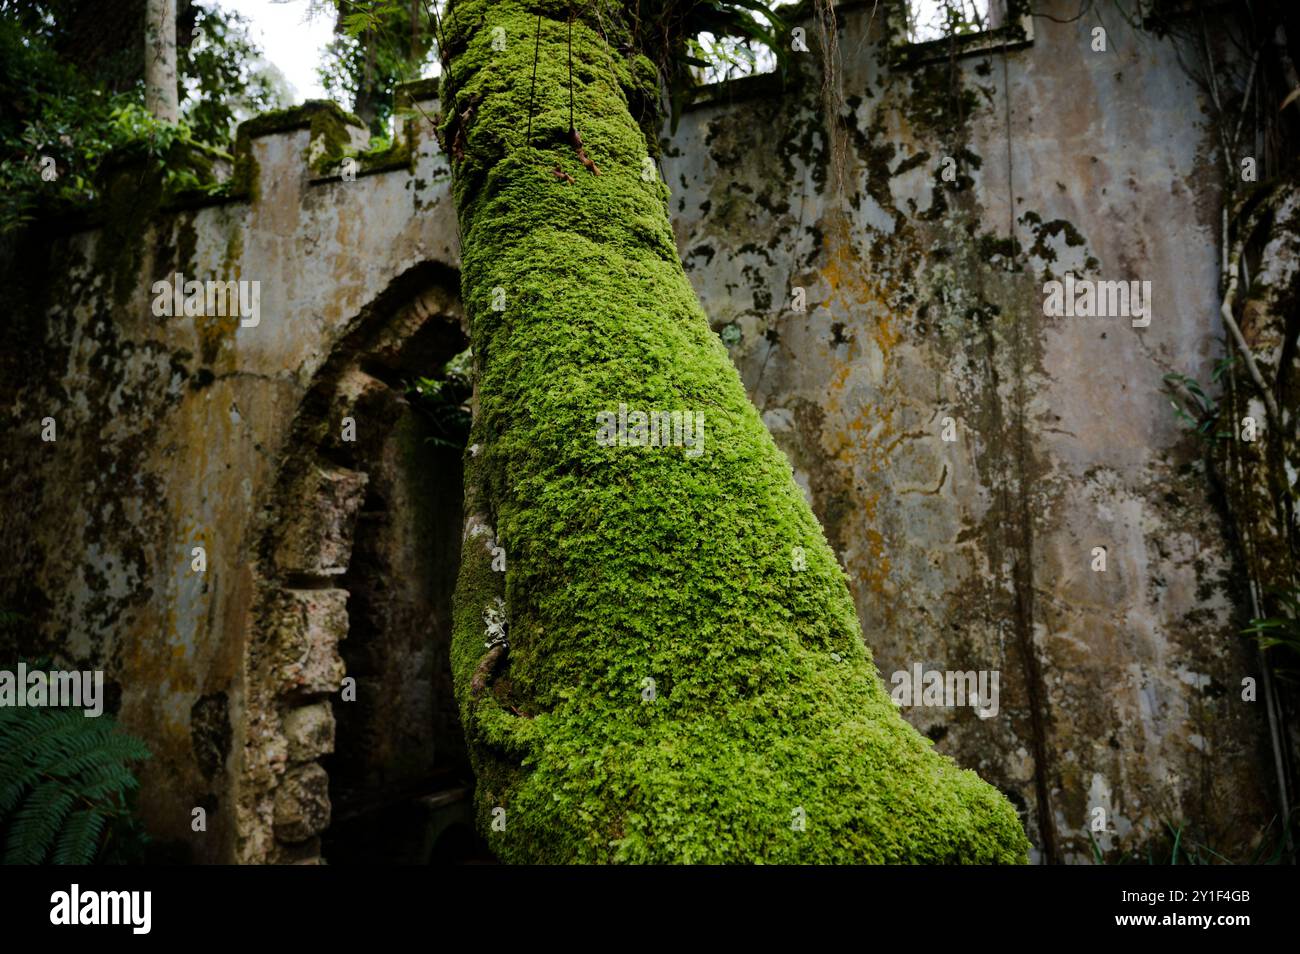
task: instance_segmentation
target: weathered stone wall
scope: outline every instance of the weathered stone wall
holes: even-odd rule
[[[1161,391],[1165,373],[1182,372],[1206,382],[1222,348],[1217,306],[1218,162],[1204,108],[1172,45],[1107,18],[1107,52],[1092,50],[1094,17],[1063,24],[1035,17],[1028,43],[903,63],[895,4],[872,16],[871,5],[843,13],[844,190],[837,192],[819,87],[777,97],[759,81],[742,82],[685,122],[664,168],[674,192],[677,236],[690,274],[777,440],[785,448],[852,580],[864,632],[883,673],[924,669],[1001,671],[1000,713],[983,720],[971,709],[911,708],[907,715],[944,750],[1009,792],[1023,809],[1040,858],[1090,859],[1090,823],[1104,816],[1099,846],[1133,848],[1162,834],[1162,821],[1190,825],[1224,846],[1247,842],[1272,818],[1263,704],[1242,701],[1242,678],[1258,675],[1240,628],[1244,597],[1197,441],[1182,430]],[[1093,279],[1151,281],[1153,312],[1148,328],[1120,318],[1044,318],[1042,283],[1069,270]],[[1105,547],[1105,572],[1094,571],[1094,547]],[[1064,21],[1078,11],[1036,4]]]
[[[1231,548],[1194,440],[1180,429],[1159,388],[1170,370],[1205,379],[1221,348],[1216,304],[1217,206],[1210,131],[1172,45],[1111,22],[1107,53],[1090,51],[1091,21],[1035,21],[1029,43],[909,66],[897,59],[895,10],[843,9],[843,174],[831,160],[815,51],[794,56],[807,75],[783,91],[768,77],[729,86],[685,114],[662,159],[680,250],[698,292],[843,560],[879,668],[999,671],[999,714],[915,706],[906,713],[939,747],[1011,794],[1043,859],[1087,860],[1094,808],[1106,812],[1100,846],[1131,848],[1161,834],[1163,820],[1194,823],[1222,845],[1242,845],[1272,817],[1262,707],[1241,701],[1241,679],[1252,674]],[[456,291],[456,229],[445,163],[424,120],[414,122],[407,150],[348,181],[320,165],[333,112],[312,106],[248,127],[252,177],[245,192],[226,201],[50,236],[5,255],[28,289],[0,396],[12,413],[0,466],[8,502],[0,518],[0,604],[34,620],[25,650],[57,648],[66,664],[107,670],[125,725],[145,736],[156,755],[144,771],[143,809],[156,836],[186,843],[195,860],[314,861],[330,814],[328,765],[360,798],[427,779],[453,735],[437,651],[417,630],[442,626],[441,566],[453,565],[457,538],[426,539],[456,508],[454,467],[411,449],[412,418],[400,395],[410,369],[443,361],[461,347]],[[1149,328],[1117,319],[1045,319],[1041,283],[1070,269],[1093,278],[1150,280],[1154,310]],[[261,321],[153,316],[150,284],[179,270],[188,277],[260,280]],[[339,696],[345,659],[362,689],[355,704]],[[335,723],[358,758],[335,768]],[[421,480],[444,509],[421,514]],[[208,832],[191,831],[193,807],[207,808]],[[189,569],[195,545],[207,548],[207,572]],[[40,441],[44,417],[57,420],[58,441]],[[344,417],[357,422],[356,442],[341,439]],[[1093,571],[1094,547],[1106,548],[1106,571]]]
[[[310,860],[330,810],[320,758],[330,751],[343,666],[338,643],[348,634],[347,591],[336,584],[348,571],[355,525],[366,497],[368,463],[376,462],[401,411],[383,407],[399,400],[407,350],[444,361],[460,349],[456,229],[445,164],[421,121],[402,161],[348,181],[310,161],[324,150],[321,118],[338,110],[309,106],[252,126],[248,188],[224,203],[156,214],[133,236],[114,225],[49,235],[47,246],[9,249],[16,284],[26,276],[28,323],[11,336],[22,377],[6,375],[4,399],[15,423],[5,436],[2,605],[28,615],[38,630],[19,649],[58,652],[65,665],[106,670],[124,725],[145,737],[155,755],[143,770],[141,806],[156,839],[186,842],[195,860]],[[260,322],[247,326],[241,318],[154,317],[151,285],[179,271],[188,278],[259,281]],[[41,442],[40,421],[57,421],[57,442]],[[342,418],[356,420],[356,443],[341,441]],[[193,808],[207,810],[207,832],[192,832]],[[206,548],[206,571],[190,568],[195,546]],[[385,366],[395,373],[386,383],[368,373]],[[365,130],[354,128],[353,145],[365,144]],[[129,273],[118,296],[112,278]]]

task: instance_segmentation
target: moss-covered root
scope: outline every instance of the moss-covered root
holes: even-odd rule
[[[525,144],[538,7],[459,0],[442,96],[463,236],[463,288],[478,366],[478,403],[466,490],[480,530],[468,534],[456,604],[453,668],[478,782],[478,822],[504,861],[753,862],[1022,862],[1029,847],[1013,807],[993,788],[940,755],[897,715],[861,638],[844,574],[692,292],[676,255],[661,181],[643,175],[648,148],[627,104],[647,75],[643,63],[622,57],[617,4],[604,5],[597,24],[578,20],[572,27],[574,113],[584,149],[601,174],[581,163],[568,128],[567,4],[543,8],[532,147]],[[630,446],[602,428],[623,404],[629,412],[630,439],[640,439],[635,411],[685,412],[691,429],[659,436],[658,446]],[[490,606],[503,594],[510,648],[473,693],[489,639]],[[505,551],[494,569],[492,544]]]

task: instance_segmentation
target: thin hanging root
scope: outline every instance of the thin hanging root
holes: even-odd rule
[[[575,179],[557,165],[551,171],[558,181],[565,182],[571,185],[576,183]]]
[[[468,98],[466,108],[454,115],[455,131],[452,141],[451,150],[453,159],[458,162],[463,159],[465,147],[467,145],[466,132],[475,117],[478,105],[483,101],[483,94],[474,94]]]
[[[461,162],[464,158],[465,140],[463,127],[457,118],[455,121],[455,128],[451,144],[450,150],[453,160],[457,163]]]
[[[471,679],[471,697],[477,697],[486,689],[489,681],[498,664],[505,653],[505,646],[499,644],[490,648],[482,657]]]
[[[576,150],[579,161],[594,175],[600,175],[600,171],[594,162],[586,153],[581,135],[575,128],[571,128],[570,133],[570,141]]]
[[[1240,270],[1246,248],[1264,218],[1264,212],[1277,206],[1284,195],[1283,191],[1274,189],[1250,215],[1232,247],[1228,259],[1227,273],[1228,277],[1227,286],[1220,310],[1222,321],[1229,331],[1244,361],[1245,366],[1263,401],[1270,425],[1274,427],[1281,426],[1280,412],[1274,393],[1265,382],[1259,369],[1253,353],[1234,315],[1234,308],[1237,294]]]
[[[573,12],[571,9],[568,25],[567,51],[568,55],[569,118],[570,122],[569,136],[572,144],[576,150],[579,161],[594,175],[600,175],[599,169],[586,153],[580,133],[576,129],[574,118],[574,97],[573,74],[572,45]]]
[[[579,160],[593,175],[600,175],[600,172],[594,161],[590,159],[582,148],[578,148],[578,155]]]
[[[530,88],[527,130],[525,144],[531,151],[532,145],[532,125],[535,97],[537,69],[539,56],[540,42],[540,33],[542,16],[539,12],[537,20],[532,76]]]

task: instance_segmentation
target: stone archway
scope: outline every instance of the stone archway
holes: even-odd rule
[[[436,378],[449,360],[466,349],[456,272],[428,262],[407,271],[359,315],[318,372],[294,420],[289,445],[259,529],[252,570],[256,586],[244,672],[243,747],[236,792],[237,861],[248,863],[315,863],[325,854],[338,861],[414,860],[398,849],[459,820],[471,783],[449,679],[450,605],[460,547],[463,434],[434,419],[406,394],[419,377]]]

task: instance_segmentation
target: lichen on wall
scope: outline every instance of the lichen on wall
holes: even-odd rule
[[[1110,57],[1089,55],[1090,24],[1035,21],[1031,37],[973,52],[908,48],[894,20],[863,6],[840,11],[842,110],[837,131],[826,119],[819,48],[795,59],[799,72],[777,99],[765,81],[744,81],[688,112],[665,154],[677,245],[689,275],[850,577],[863,629],[886,678],[915,664],[942,671],[999,670],[1002,712],[982,720],[972,708],[912,707],[905,714],[945,751],[985,773],[1023,809],[1038,859],[1089,862],[1097,839],[1106,853],[1141,852],[1175,820],[1247,855],[1272,816],[1256,760],[1264,712],[1241,700],[1241,680],[1259,673],[1237,629],[1243,596],[1232,580],[1234,552],[1197,448],[1182,438],[1161,389],[1167,371],[1209,367],[1216,348],[1213,197],[1198,170],[1211,131],[1185,122],[1200,106],[1172,45],[1112,29]],[[1149,279],[1155,291],[1153,324],[1046,317],[1042,285],[1067,273],[1097,279]],[[834,142],[846,151],[842,190],[830,170]],[[1104,572],[1092,569],[1099,545],[1109,556]]]
[[[36,238],[2,252],[16,297],[15,320],[6,326],[5,370],[0,395],[17,423],[5,436],[2,476],[16,506],[4,508],[0,605],[31,621],[14,639],[6,632],[5,655],[51,656],[63,666],[104,670],[109,709],[148,744],[154,756],[142,767],[141,810],[159,855],[173,861],[291,860],[275,854],[276,789],[286,766],[315,764],[313,732],[290,739],[275,696],[260,694],[268,657],[252,653],[259,586],[254,557],[263,515],[285,463],[312,450],[289,439],[311,383],[368,308],[417,264],[456,265],[456,225],[446,214],[446,167],[426,121],[412,128],[413,155],[403,165],[371,171],[349,182],[322,166],[357,141],[337,107],[311,105],[242,127],[235,175],[224,195],[167,197],[136,162],[112,164],[106,204],[84,219],[41,223]],[[157,314],[153,284],[181,280],[258,282],[260,320],[229,314]],[[282,833],[301,834],[322,818],[318,810],[296,811],[285,795],[278,802]],[[299,773],[292,790],[310,801],[323,791],[315,772]],[[307,683],[343,674],[304,658],[296,671]],[[241,814],[240,799],[256,790],[268,796]],[[42,441],[44,419],[53,418],[58,439]],[[203,548],[203,569],[196,569],[195,547]]]
[[[698,561],[713,572],[705,603],[788,577],[790,527],[828,539],[815,564],[828,580],[843,566],[853,602],[817,590],[835,609],[834,640],[860,630],[884,681],[910,667],[1001,672],[1000,715],[982,720],[972,708],[910,707],[903,713],[939,750],[998,786],[1020,811],[1038,860],[1084,861],[1144,848],[1173,820],[1204,828],[1217,848],[1251,843],[1272,816],[1264,714],[1241,699],[1241,680],[1259,673],[1238,629],[1251,612],[1200,446],[1179,428],[1160,386],[1171,370],[1207,380],[1222,351],[1216,322],[1217,206],[1203,166],[1211,147],[1196,92],[1167,44],[1114,30],[1109,58],[1086,56],[1089,24],[1035,21],[1033,39],[1008,49],[914,63],[893,57],[887,17],[863,40],[871,5],[842,9],[844,189],[836,194],[815,48],[784,89],[774,76],[732,86],[684,113],[676,134],[648,147],[642,124],[582,128],[604,181],[659,155],[667,191],[646,182],[632,211],[612,205],[566,143],[567,99],[559,33],[547,35],[534,180],[520,207],[552,221],[519,254],[553,238],[553,224],[588,208],[570,193],[596,190],[601,222],[632,221],[659,249],[649,261],[573,246],[531,277],[494,251],[511,236],[504,216],[472,267],[503,272],[509,328],[479,299],[492,384],[517,376],[559,428],[488,402],[490,426],[538,448],[532,481],[561,461],[641,480],[637,461],[559,439],[593,390],[551,394],[552,369],[510,337],[544,343],[551,354],[616,357],[600,387],[672,409],[701,394],[717,461],[660,463],[685,508],[700,471],[714,466],[792,474],[822,529],[788,496],[758,517],[723,496],[708,505],[755,528],[739,556],[701,510]],[[33,620],[22,649],[106,671],[110,708],[153,747],[141,805],[155,839],[193,860],[312,860],[323,812],[331,692],[280,696],[256,629],[266,580],[256,573],[280,477],[335,440],[345,398],[317,408],[308,394],[358,355],[352,334],[390,288],[423,300],[400,280],[423,263],[459,264],[449,162],[425,118],[440,111],[426,83],[394,148],[372,155],[344,112],[320,103],[243,127],[227,194],[174,204],[152,189],[120,192],[101,221],[44,223],[35,240],[2,251],[16,306],[2,333],[0,396],[13,418],[0,455],[0,604]],[[600,683],[628,704],[610,737],[630,755],[604,786],[642,784],[631,739],[665,741],[656,754],[712,765],[704,731],[673,747],[664,714],[641,703],[644,677],[655,677],[659,700],[697,699],[701,684],[651,671],[739,662],[693,655],[690,641],[655,642],[655,625],[671,604],[588,563],[574,548],[604,553],[604,519],[659,525],[670,517],[631,491],[536,527],[523,496],[550,492],[498,464],[509,445],[482,441],[495,489],[515,504],[470,526],[483,586],[498,592],[487,541],[506,547],[519,652],[542,646],[562,605],[527,603],[534,580],[573,566],[576,606],[620,586],[611,619],[642,640]],[[1151,279],[1159,300],[1150,328],[1043,316],[1042,282],[1064,275]],[[249,329],[230,316],[154,317],[149,285],[180,270],[188,277],[262,281],[262,323]],[[1264,361],[1291,288],[1288,246],[1279,240],[1242,319]],[[577,70],[586,108],[621,95],[643,121],[654,70],[615,57],[615,69]],[[878,698],[866,657],[838,649],[829,690]],[[674,288],[667,298],[642,289],[616,314],[592,272]],[[559,296],[574,306],[564,336],[521,309]],[[781,621],[735,613],[742,650],[781,633]],[[527,752],[514,712],[479,724],[492,741]],[[725,372],[729,358],[763,422],[749,413],[734,381],[715,395],[695,385]],[[643,373],[668,366],[672,351],[701,355],[687,382]],[[578,725],[557,735],[580,765],[600,762]],[[619,832],[625,858],[652,853],[634,818]],[[533,21],[507,24],[510,54],[531,55]],[[755,713],[767,694],[738,674],[739,712]],[[794,646],[763,678],[789,676],[814,649]],[[680,259],[716,333],[711,336],[674,273]],[[637,323],[668,301],[681,319],[663,331]],[[503,201],[490,167],[473,173],[484,203]],[[729,425],[762,450],[730,460]],[[313,673],[335,679],[333,631]],[[646,548],[647,572],[688,543]],[[779,790],[754,808],[791,820]],[[463,644],[462,673],[482,654],[478,633]],[[508,834],[520,834],[522,800],[506,804]],[[557,681],[591,688],[596,675],[565,671]],[[638,622],[623,605],[633,595],[654,613]],[[319,610],[340,629],[342,596]],[[58,442],[40,441],[44,417],[57,420]],[[483,627],[482,606],[462,618],[467,633]],[[206,809],[208,832],[191,830],[193,807]],[[557,161],[577,182],[546,179]],[[732,782],[743,761],[713,767]],[[568,850],[594,830],[582,818]],[[200,544],[210,569],[188,569]]]

